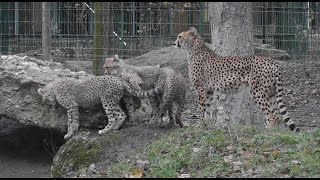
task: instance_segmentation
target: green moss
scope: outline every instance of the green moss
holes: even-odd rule
[[[77,137],[74,137],[71,139],[62,146],[54,159],[54,162],[52,168],[52,172],[51,170],[52,177],[66,177],[67,173],[71,171],[73,171],[76,173],[80,170],[87,167],[96,162],[102,157],[103,151],[99,142],[95,140],[89,140]]]

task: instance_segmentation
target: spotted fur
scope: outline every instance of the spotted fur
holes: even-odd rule
[[[131,84],[118,77],[106,76],[91,76],[83,79],[79,79],[69,78],[58,79],[48,84],[43,88],[38,88],[38,94],[42,96],[43,101],[57,101],[61,105],[67,110],[68,120],[68,131],[64,138],[68,139],[74,135],[78,131],[79,125],[79,107],[88,107],[97,104],[101,102],[108,118],[108,125],[97,133],[104,134],[108,132],[112,129],[118,129],[126,118],[126,114],[122,111],[119,105],[122,97],[135,96],[139,95],[139,89],[134,89]]]
[[[184,79],[182,75],[169,67],[162,67],[161,70],[160,75],[156,83],[155,88],[148,90],[149,91],[140,92],[139,97],[159,97],[160,101],[159,108],[154,111],[152,121],[156,121],[157,119],[161,119],[161,126],[165,125],[164,124],[164,119],[168,111],[169,117],[169,125],[174,126],[176,122],[180,127],[184,127],[181,118],[181,114],[184,108],[185,101],[186,95],[186,84]],[[174,105],[176,107],[175,118],[175,122],[173,115],[174,109]]]
[[[136,76],[134,77],[137,79],[141,79],[136,82],[136,85],[140,86],[141,90],[143,90],[147,91],[147,90],[155,88],[156,82],[158,79],[160,74],[161,68],[158,66],[136,66],[125,63],[124,60],[120,59],[117,54],[113,56],[105,59],[105,62],[103,66],[104,72],[107,75],[111,75],[121,77],[123,78]],[[156,97],[149,97],[148,99],[152,108],[153,112],[154,111],[159,107],[160,102],[158,98]],[[130,82],[131,84],[134,82]]]
[[[231,90],[236,90],[243,84],[249,85],[251,94],[255,103],[256,103],[260,110],[264,112],[266,119],[267,127],[273,127],[279,123],[279,111],[288,127],[293,131],[300,131],[290,117],[286,109],[283,97],[283,88],[281,72],[277,64],[273,59],[269,58],[255,56],[239,57],[223,57],[219,56],[205,44],[195,28],[191,27],[188,31],[181,32],[174,43],[175,47],[186,49],[188,52],[188,69],[189,77],[198,94],[198,102],[202,115],[201,119],[205,118],[206,110],[206,106],[211,106],[211,99],[214,92],[217,91],[227,92]],[[277,108],[274,108],[271,98],[275,94]]]

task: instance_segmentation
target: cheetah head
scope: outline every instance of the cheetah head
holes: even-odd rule
[[[123,60],[118,57],[118,55],[114,55],[114,56],[105,59],[105,62],[103,66],[104,72],[104,74],[109,75],[118,73],[117,72],[117,68],[118,70],[120,66],[124,63]]]
[[[140,85],[143,83],[142,79],[135,73],[124,73],[126,74],[122,74],[121,77],[123,79],[130,83],[133,87],[135,89],[139,91],[141,91]]]
[[[55,95],[50,88],[51,87],[46,86],[43,88],[39,88],[37,92],[38,92],[38,93],[42,98],[43,103],[45,103],[47,100],[51,105],[55,106],[56,102],[56,98]]]
[[[199,36],[196,29],[194,27],[190,27],[188,31],[181,32],[177,37],[176,41],[174,42],[174,46],[177,48],[189,49],[193,47],[195,40],[195,39],[199,37]]]

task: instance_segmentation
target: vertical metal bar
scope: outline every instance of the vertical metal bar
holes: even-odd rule
[[[88,16],[89,26],[89,30],[88,34],[91,35],[93,34],[93,17],[94,15],[92,11],[89,11]],[[89,4],[88,2],[89,6],[93,8],[93,3],[95,2],[89,2]],[[106,10],[109,11],[109,9]]]
[[[192,23],[192,19],[193,11],[191,11],[191,4],[188,8],[188,27],[193,26]],[[190,3],[191,3],[191,2],[190,1]]]
[[[19,2],[15,2],[15,35],[18,35],[19,33]]]
[[[50,43],[51,37],[49,28],[50,24],[50,2],[42,2],[42,50],[43,56],[45,60],[49,60],[50,59],[51,41]]]
[[[173,10],[172,5],[173,7],[173,2],[170,2],[169,5],[169,35],[171,36],[173,33]]]
[[[57,2],[52,2],[52,8],[50,10],[52,14],[52,20],[50,18],[51,23],[52,22],[52,27],[50,27],[54,29],[53,34],[54,35],[58,34],[57,33],[58,28],[57,25],[57,11],[56,13],[57,6]]]
[[[4,43],[3,38],[4,40],[3,29],[4,24],[3,17],[3,10],[4,12],[3,7],[3,3],[5,2],[0,2],[0,10],[1,8],[0,15],[0,54],[3,53],[4,49],[3,48],[3,41]]]
[[[121,36],[120,34],[121,39],[120,44],[121,55],[123,58],[123,52],[124,38],[123,40],[124,36],[124,10],[123,6],[124,8],[124,4],[125,3],[121,2]]]
[[[8,10],[9,6],[9,2],[0,2],[1,7],[0,5],[1,10],[0,12],[1,18],[0,16],[1,21],[0,25],[1,42],[1,53],[8,53],[8,48],[9,44],[8,39],[9,41],[9,27],[8,23],[9,19],[8,17],[9,13]]]
[[[263,2],[262,13],[262,21],[263,35],[263,44],[266,44],[266,38],[267,40],[266,33],[266,11],[265,13],[266,6],[265,8],[266,4],[267,3]]]
[[[136,15],[135,2],[132,2],[132,35],[135,35],[136,33],[136,27],[135,29],[136,24],[135,23]]]
[[[132,40],[135,39],[132,37],[135,37],[136,33],[136,6],[135,2],[131,2],[132,18],[132,26],[131,41],[131,45],[133,41],[134,42],[136,42]],[[130,54],[132,58],[134,51],[131,47],[130,50],[131,48]]]
[[[205,8],[204,3],[206,2],[199,2],[200,4],[200,10],[199,15],[200,13],[199,26],[199,31],[201,36],[204,36],[204,22],[203,24],[204,20],[204,13],[205,9],[204,6]]]

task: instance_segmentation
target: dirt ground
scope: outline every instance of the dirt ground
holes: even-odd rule
[[[45,152],[31,152],[24,154],[17,153],[13,153],[7,150],[1,149],[0,152],[0,178],[40,178],[50,177],[50,167],[52,163],[52,156]]]
[[[320,108],[319,110],[320,102],[320,62],[318,61],[305,60],[304,62],[286,63],[281,63],[283,70],[283,75],[286,98],[288,108],[287,108],[293,119],[299,127],[305,129],[320,128]]]
[[[305,130],[320,127],[319,123],[320,111],[319,107],[320,101],[320,62],[307,60],[302,63],[298,62],[286,63],[288,62],[280,62],[283,72],[285,91],[285,98],[287,102],[287,109],[298,126]],[[50,177],[50,167],[52,163],[52,157],[46,151],[21,154],[16,154],[0,148],[0,177]],[[110,152],[106,152],[106,154],[110,163],[117,161],[117,159],[126,157],[135,151],[139,151],[145,146],[149,144],[154,140],[174,129],[175,128],[158,128],[146,126],[144,122],[147,119],[140,119],[141,124],[131,126],[125,125],[119,132],[119,141],[113,144]],[[185,124],[188,125],[192,124],[197,121],[197,107],[194,95],[190,92],[188,93],[186,109],[182,115],[185,120]]]

